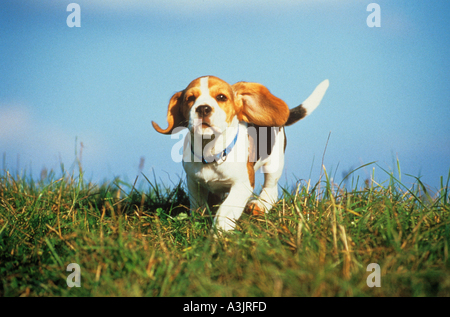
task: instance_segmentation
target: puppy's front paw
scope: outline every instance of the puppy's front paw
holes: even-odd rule
[[[245,210],[246,213],[251,214],[255,216],[259,216],[264,215],[266,211],[264,205],[260,202],[255,200],[250,202],[249,202],[246,207]]]

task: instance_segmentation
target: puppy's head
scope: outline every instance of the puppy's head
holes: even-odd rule
[[[169,103],[167,116],[168,128],[162,129],[156,122],[151,122],[156,131],[165,134],[170,134],[177,127],[186,127],[193,133],[210,134],[221,133],[239,121],[245,121],[260,126],[284,126],[289,116],[289,110],[287,105],[280,99],[272,95],[267,88],[260,84],[254,83],[239,82],[231,86],[223,80],[213,76],[208,76],[195,79],[184,90],[174,94]]]

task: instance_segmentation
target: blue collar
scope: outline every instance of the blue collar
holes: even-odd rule
[[[203,152],[201,157],[197,155],[196,155],[193,149],[191,143],[191,151],[193,155],[199,159],[201,159],[202,164],[208,164],[217,161],[219,164],[226,160],[227,155],[230,153],[237,141],[239,133],[239,123],[236,135],[231,143],[221,152],[211,157],[212,159],[210,162],[206,160],[203,156]]]

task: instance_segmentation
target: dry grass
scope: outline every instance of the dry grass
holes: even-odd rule
[[[99,186],[66,176],[55,179],[51,173],[39,183],[27,178],[14,178],[7,172],[0,177],[0,296],[450,296],[450,263],[448,255],[450,235],[448,179],[434,198],[428,196],[420,180],[409,189],[392,176],[387,186],[371,182],[359,189],[344,190],[327,179],[311,188],[310,183],[300,184],[294,192],[284,191],[282,198],[270,214],[262,217],[242,215],[235,232],[215,241],[210,235],[211,218],[209,214],[186,216],[187,197],[181,184],[172,188],[165,188],[147,181],[147,190],[136,189],[134,184],[126,184],[117,179],[110,183]],[[81,268],[81,288],[69,288],[66,284],[68,263],[78,263]],[[381,287],[367,287],[367,265],[378,262],[381,269]]]

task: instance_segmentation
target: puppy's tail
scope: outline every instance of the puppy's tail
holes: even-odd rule
[[[320,103],[325,93],[329,86],[329,80],[327,79],[318,85],[311,95],[300,105],[294,108],[290,109],[290,114],[285,126],[291,125],[302,119],[313,112]]]

